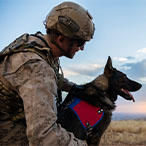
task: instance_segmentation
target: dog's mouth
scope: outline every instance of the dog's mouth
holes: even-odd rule
[[[133,100],[134,103],[135,101],[135,100],[133,96],[130,92],[131,91],[126,90],[128,89],[123,89],[123,88],[119,91],[121,91],[122,97],[123,97],[128,100]]]

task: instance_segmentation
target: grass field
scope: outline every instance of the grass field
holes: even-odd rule
[[[102,137],[100,144],[100,146],[146,146],[146,121],[144,120],[128,120],[126,121],[112,121],[110,125]]]

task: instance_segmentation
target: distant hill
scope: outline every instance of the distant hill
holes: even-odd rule
[[[146,120],[146,114],[136,114],[122,113],[113,113],[112,120],[114,121],[127,120],[138,120],[143,119],[141,120]]]

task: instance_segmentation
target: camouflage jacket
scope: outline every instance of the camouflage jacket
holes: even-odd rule
[[[2,51],[4,55],[0,56],[0,96],[0,145],[19,145],[42,146],[67,146],[86,145],[86,143],[75,138],[73,134],[68,132],[58,124],[56,123],[57,117],[56,98],[57,100],[57,89],[59,88],[63,90],[63,87],[67,92],[73,84],[63,79],[60,87],[58,69],[59,67],[58,60],[54,60],[50,52],[50,49],[47,43],[45,36],[40,33],[37,36],[25,34],[16,40]]]

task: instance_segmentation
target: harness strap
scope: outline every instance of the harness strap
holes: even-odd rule
[[[33,36],[39,38],[49,49],[50,47],[44,38],[38,35],[38,34],[42,34],[39,30],[36,34],[32,34],[29,36]]]
[[[88,137],[89,134],[90,135],[93,129],[93,127],[91,126],[89,122],[86,123],[87,129],[86,131]]]

